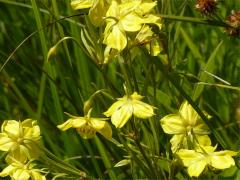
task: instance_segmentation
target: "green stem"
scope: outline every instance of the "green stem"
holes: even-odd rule
[[[213,20],[207,19],[203,19],[191,17],[179,16],[166,15],[160,14],[159,16],[164,19],[171,20],[186,22],[201,24],[211,25],[214,26],[227,27],[231,27],[230,25],[224,22],[220,21]]]

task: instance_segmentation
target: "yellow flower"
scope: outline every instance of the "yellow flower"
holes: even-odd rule
[[[159,25],[158,20],[159,22],[160,18],[154,15],[149,14],[150,11],[156,6],[156,2],[147,2],[145,3],[141,0],[129,1],[125,1],[119,4],[117,1],[113,0],[109,8],[106,13],[106,27],[104,33],[104,38],[103,43],[110,47],[119,51],[121,51],[126,47],[127,43],[127,37],[126,32],[136,32],[140,30],[142,28],[143,24],[152,23],[158,25]]]
[[[110,125],[106,122],[107,118],[94,118],[90,116],[91,110],[91,108],[88,112],[88,113],[86,116],[82,117],[71,116],[71,118],[62,124],[57,126],[60,130],[64,131],[69,129],[70,128],[76,128],[78,132],[84,139],[91,138],[95,135],[96,131],[97,132],[101,134],[106,138],[110,139],[112,136],[112,130]]]
[[[90,8],[89,13],[89,17],[93,25],[94,24],[96,26],[100,26],[102,23],[103,19],[105,15],[109,5],[106,1],[107,0],[73,0],[71,3],[71,5],[74,10],[81,9],[85,9]]]
[[[133,115],[139,118],[143,118],[144,119],[152,117],[154,114],[154,107],[148,104],[141,101],[140,100],[144,97],[135,92],[133,94],[129,96],[125,95],[124,97],[120,98],[118,98],[118,101],[113,104],[104,114],[105,115],[108,117],[112,116],[111,117],[111,119],[112,123],[117,127],[115,128],[120,128],[124,126],[126,123],[131,117]]]
[[[177,154],[182,161],[184,166],[189,168],[188,169],[188,175],[198,177],[202,172],[205,168],[207,166],[209,166],[218,169],[225,169],[235,165],[234,159],[231,157],[237,155],[237,152],[227,150],[214,152],[216,149],[216,145],[215,147],[209,146],[202,146],[204,147],[199,147],[196,151],[192,150],[182,149],[177,152]]]
[[[192,107],[191,105],[186,102],[184,102],[181,106],[178,114],[171,114],[164,117],[160,120],[163,129],[165,133],[170,134],[174,134],[170,141],[172,145],[171,149],[174,152],[181,148],[189,148],[189,142],[194,146],[198,145],[199,144],[207,146],[207,145],[211,145],[211,141],[209,137],[206,135],[210,133],[208,128],[197,113]]]
[[[29,157],[36,157],[39,155],[39,151],[37,145],[36,147],[36,143],[39,143],[40,137],[40,129],[38,125],[37,126],[37,121],[31,119],[27,119],[22,122],[20,122],[13,120],[5,120],[2,125],[1,129],[0,138],[0,150],[3,151],[8,151],[14,154],[15,152],[19,152],[19,151],[23,153]]]
[[[14,156],[9,155],[6,157],[6,161],[8,164],[8,166],[1,171],[3,172],[0,172],[0,176],[3,177],[9,176],[14,180],[28,180],[29,178],[37,180],[45,180],[46,178],[40,172],[42,171],[38,169],[34,169],[35,164],[32,163],[32,161],[28,161],[26,157],[21,154],[17,153],[16,153],[12,155]]]

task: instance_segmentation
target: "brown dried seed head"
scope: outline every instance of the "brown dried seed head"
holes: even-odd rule
[[[234,36],[235,37],[240,36],[240,11],[235,12],[233,11],[232,10],[232,14],[226,18],[226,22],[232,27],[229,27],[225,28],[225,30],[230,36]]]
[[[202,13],[202,14],[207,16],[211,15],[216,11],[217,7],[217,0],[197,0],[196,7],[196,9]]]

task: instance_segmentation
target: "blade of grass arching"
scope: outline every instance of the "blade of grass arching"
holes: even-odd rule
[[[198,61],[201,66],[202,61],[201,61],[203,58],[196,45],[195,44],[184,30],[180,27],[180,31],[184,39],[187,44],[193,55]]]
[[[61,18],[60,17],[57,4],[56,0],[52,0],[52,2],[54,14],[56,18],[57,19]],[[71,66],[72,66],[71,58],[70,55],[67,44],[64,40],[63,42],[63,45],[67,58],[68,61]],[[63,29],[59,23],[57,23],[57,27],[60,35],[60,38],[63,38],[65,36],[63,30]]]
[[[109,155],[108,157],[107,152],[105,148],[102,143],[96,135],[94,138],[94,139],[96,143],[97,147],[102,158],[104,164],[108,172],[110,179],[117,180],[117,176],[116,175],[112,169],[113,165],[112,167],[111,160],[109,159]]]
[[[53,70],[51,66],[51,64],[48,64],[47,59],[47,52],[48,54],[46,38],[44,32],[45,31],[39,31],[40,40],[43,54],[44,59],[43,68],[43,69],[47,69],[48,74],[49,72],[50,77],[52,77]],[[50,81],[50,87],[54,105],[55,106],[56,116],[57,116],[56,119],[60,122],[64,121],[63,120],[63,112],[62,112],[60,103],[56,88],[54,84]],[[43,71],[41,79],[39,97],[38,104],[37,119],[41,120],[41,116],[43,105],[45,91],[46,81],[46,76],[44,72]],[[42,25],[40,16],[39,12],[38,7],[35,0],[31,0],[31,2],[33,9],[34,14],[37,26],[38,29],[42,29]],[[55,154],[58,155],[58,147],[53,144],[55,143],[49,143],[49,145],[53,145],[51,147]],[[47,136],[45,136],[45,137],[48,142],[52,142],[51,138],[50,138]]]
[[[9,84],[12,88],[14,92],[15,92],[19,99],[19,104],[21,104],[23,109],[25,109],[29,115],[29,116],[34,117],[35,117],[35,113],[32,109],[23,95],[16,85],[13,83],[10,77],[6,71],[4,69],[2,72]]]
[[[215,58],[223,42],[224,41],[221,41],[212,53],[207,61],[207,62],[203,69],[208,72],[212,73],[214,71],[215,65]],[[204,87],[203,85],[199,84],[197,85],[196,86],[194,91],[193,100],[199,99],[198,98],[202,92]],[[207,80],[208,74],[204,73],[205,72],[200,72],[199,76],[199,80],[203,82],[207,82]]]
[[[85,87],[83,88],[87,90],[86,91],[90,90],[91,74],[89,71],[89,60],[87,56],[86,56],[84,52],[77,44],[73,44],[73,48],[74,60],[75,61],[77,66],[76,66],[78,73],[78,77],[80,84],[81,87]],[[81,29],[75,24],[71,23],[70,26],[70,32],[72,36],[80,41],[81,39],[80,33]],[[68,9],[68,13],[70,14],[72,13],[70,3],[67,4]],[[86,92],[84,91],[82,92],[83,96],[88,95],[90,95]]]

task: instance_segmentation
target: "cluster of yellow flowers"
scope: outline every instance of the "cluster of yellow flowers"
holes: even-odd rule
[[[14,180],[27,180],[30,178],[40,180],[46,180],[45,176],[41,174],[42,171],[38,169],[34,169],[35,164],[31,162],[39,157],[40,153],[38,146],[40,139],[40,129],[35,120],[27,119],[22,122],[14,121],[16,120],[5,120],[2,125],[1,129],[0,138],[0,150],[8,153],[5,159],[8,165],[7,167],[0,172],[0,177],[10,176]]]
[[[208,135],[210,133],[209,130],[195,110],[193,109],[191,105],[185,102],[181,106],[179,112],[176,114],[171,114],[164,117],[160,120],[163,129],[165,133],[170,134],[174,134],[170,141],[172,146],[171,148],[173,153],[175,153],[181,160],[184,166],[188,167],[187,171],[190,176],[198,177],[202,173],[206,166],[215,168],[216,169],[225,169],[235,165],[234,159],[231,157],[237,155],[237,152],[227,150],[223,151],[219,151],[215,152],[217,146],[211,146],[211,141]]]
[[[152,13],[158,1],[142,0],[73,0],[71,4],[74,10],[89,8],[89,16],[91,23],[97,27],[101,27],[106,26],[103,35],[103,42],[106,46],[104,55],[105,57],[104,63],[107,63],[112,54],[118,54],[127,47],[128,42],[131,42],[133,44],[145,44],[147,49],[151,55],[155,56],[159,54],[161,50],[160,45],[154,37],[155,35],[150,25],[154,25],[160,29],[162,25],[160,22],[160,17]]]
[[[141,101],[140,100],[144,97],[135,92],[131,95],[126,95],[123,97],[118,99],[118,101],[116,102],[105,112],[103,114],[108,117],[111,117],[111,121],[116,128],[122,128],[132,116],[133,116],[144,119],[152,117],[154,114],[154,107],[148,104]],[[60,129],[64,131],[70,128],[76,128],[78,132],[84,139],[91,138],[96,134],[94,133],[98,132],[108,139],[112,138],[112,130],[110,125],[105,121],[109,118],[94,118],[90,116],[92,109],[90,109],[87,114],[83,117],[78,117],[70,115],[72,117],[71,118],[62,124],[57,126]]]

